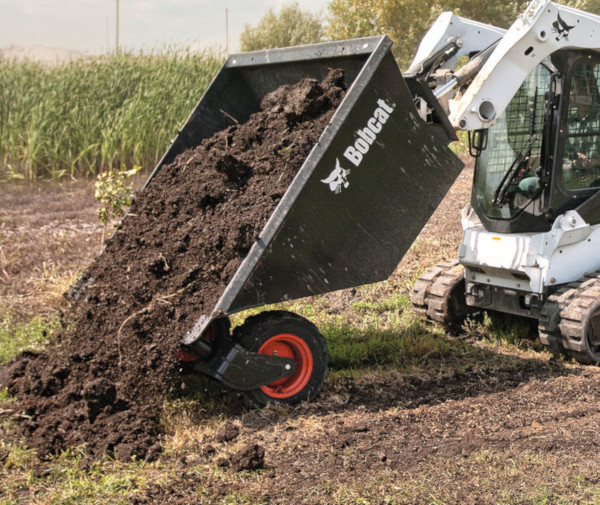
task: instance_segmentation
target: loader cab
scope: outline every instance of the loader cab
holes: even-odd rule
[[[475,172],[471,203],[486,230],[499,233],[541,232],[550,230],[556,216],[584,205],[587,209],[585,218],[592,223],[600,222],[600,201],[594,206],[587,202],[598,199],[600,184],[600,57],[596,52],[564,50],[553,54],[551,60],[539,65],[526,79],[496,123],[485,132],[485,138],[475,164]]]
[[[576,209],[589,224],[600,223],[599,197],[600,181],[600,54],[588,51],[559,51],[553,58],[559,70],[564,74],[562,99],[559,105],[560,114],[554,154],[555,161],[552,180],[552,211],[557,215],[572,209]]]

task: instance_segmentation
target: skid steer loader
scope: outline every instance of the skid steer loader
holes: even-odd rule
[[[540,339],[552,351],[565,352],[584,363],[600,362],[600,148],[600,17],[542,0],[534,0],[508,31],[443,12],[425,36],[408,71],[401,73],[391,53],[391,41],[385,36],[231,55],[148,180],[180,154],[233,123],[250,117],[268,92],[306,77],[321,79],[334,67],[343,70],[346,95],[244,260],[212,307],[201,314],[183,337],[179,357],[195,369],[247,394],[254,403],[278,402],[295,403],[315,397],[327,376],[327,349],[320,331],[307,319],[286,311],[270,311],[251,317],[231,331],[228,316],[244,309],[384,280],[392,273],[464,166],[447,145],[457,139],[456,130],[469,132],[469,148],[476,161],[471,204],[461,213],[464,233],[457,260],[445,263],[424,274],[416,283],[412,299],[416,312],[447,326],[458,324],[471,310],[493,310],[539,319]]]
[[[480,38],[480,28],[444,13],[423,39],[417,58],[405,76],[432,89],[452,127],[469,132],[469,150],[476,159],[471,202],[462,212],[463,237],[457,260],[444,263],[423,274],[414,285],[412,303],[419,314],[453,328],[471,311],[484,309],[538,319],[540,341],[553,352],[567,354],[583,364],[600,362],[600,172],[600,17],[550,2],[534,0],[512,27],[489,46]],[[458,52],[480,51],[464,67],[453,73],[452,68]],[[423,118],[434,108],[422,103]],[[471,35],[474,43],[460,45]]]

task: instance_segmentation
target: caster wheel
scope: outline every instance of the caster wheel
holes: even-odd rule
[[[328,373],[328,355],[325,341],[315,325],[303,317],[287,311],[270,311],[248,318],[245,323],[234,330],[233,337],[240,345],[252,352],[291,358],[296,361],[296,370],[292,375],[245,393],[251,404],[261,406],[276,402],[290,404],[295,404],[315,398],[322,388]]]

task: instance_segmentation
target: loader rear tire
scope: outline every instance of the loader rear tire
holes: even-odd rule
[[[285,311],[268,311],[247,319],[244,324],[234,329],[233,338],[242,346],[252,352],[293,358],[296,362],[296,370],[292,375],[261,387],[244,393],[252,405],[263,406],[269,403],[279,403],[294,404],[314,399],[321,390],[328,373],[328,355],[325,340],[315,325],[299,315]]]
[[[600,270],[560,288],[547,299],[542,309],[538,327],[540,340],[548,349],[556,354],[562,353],[582,364],[589,365],[600,364]]]

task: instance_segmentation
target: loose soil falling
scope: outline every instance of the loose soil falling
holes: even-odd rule
[[[343,73],[333,69],[322,83],[307,78],[292,86],[284,86],[265,97],[260,110],[243,125],[233,125],[178,156],[172,164],[163,168],[138,196],[122,226],[70,293],[69,306],[63,314],[63,328],[44,353],[23,352],[0,370],[0,384],[18,397],[22,429],[41,456],[57,453],[69,446],[86,444],[90,459],[108,452],[119,459],[152,458],[160,451],[160,404],[173,385],[173,373],[178,367],[172,355],[182,337],[200,314],[209,313],[327,124],[343,97]]]

